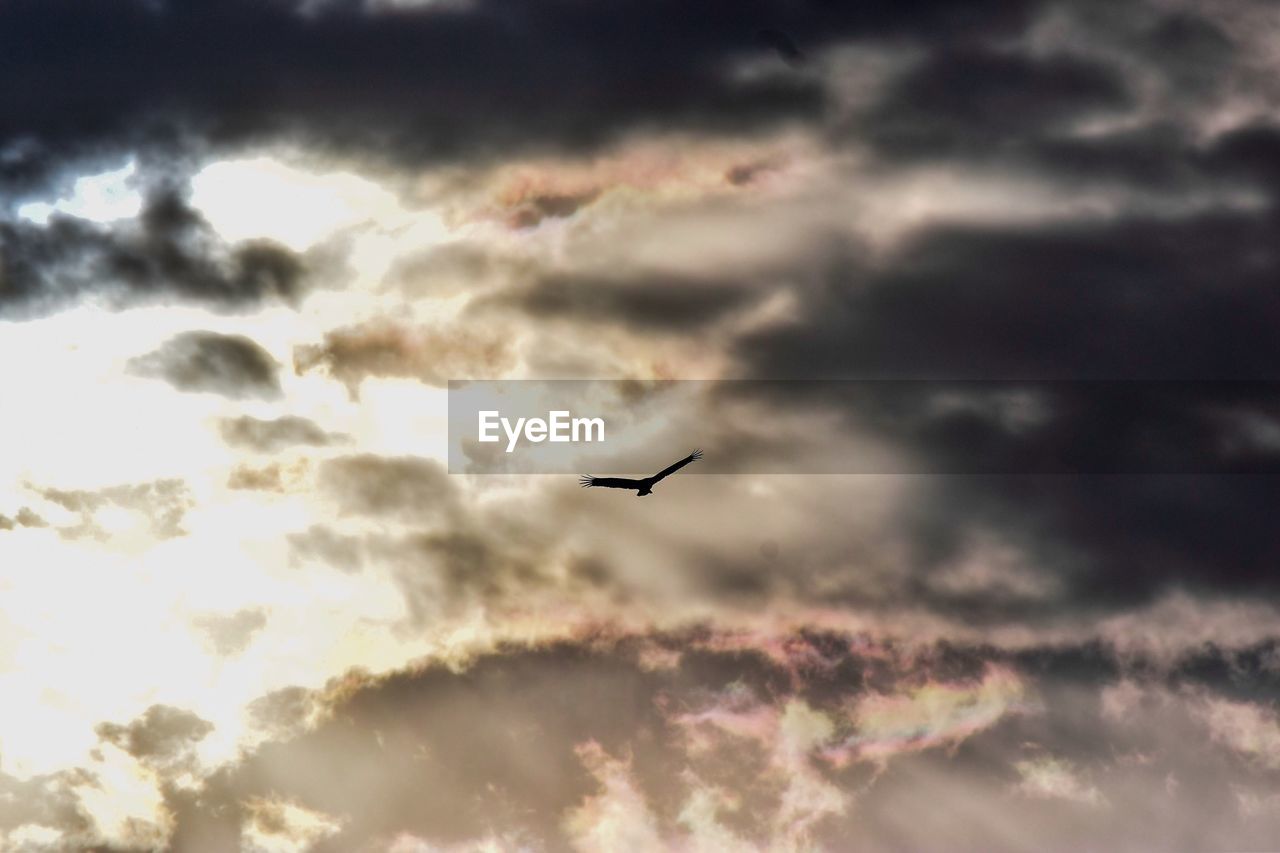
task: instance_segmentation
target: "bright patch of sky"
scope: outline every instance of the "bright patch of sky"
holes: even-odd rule
[[[133,179],[137,164],[131,159],[126,165],[116,170],[80,177],[74,182],[70,196],[53,200],[28,203],[17,208],[18,216],[41,225],[46,224],[54,212],[102,223],[138,216],[142,205],[142,197]]]
[[[262,238],[272,239],[296,251],[303,251],[339,230],[369,222],[400,218],[404,212],[394,195],[369,180],[344,172],[312,174],[268,157],[220,161],[207,166],[193,177],[191,203],[223,238],[229,241]]]

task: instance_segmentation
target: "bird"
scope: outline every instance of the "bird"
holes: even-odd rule
[[[653,476],[642,479],[599,477],[588,475],[581,476],[579,482],[582,487],[605,487],[637,490],[637,496],[646,496],[652,493],[653,487],[664,478],[688,464],[701,458],[702,450],[694,450],[690,455],[674,463]]]

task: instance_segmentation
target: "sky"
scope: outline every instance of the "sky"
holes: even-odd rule
[[[1260,0],[897,1],[869,0],[6,0],[0,8],[0,850],[12,851],[1035,851],[1267,850],[1280,838],[1280,547],[1273,528],[1280,487],[1280,7]],[[576,475],[450,473],[447,384],[451,379],[623,379],[641,407],[649,379],[770,380],[705,386],[703,459],[639,502],[624,491],[579,488]],[[875,380],[846,395],[813,380]],[[662,444],[652,471],[693,449]]]

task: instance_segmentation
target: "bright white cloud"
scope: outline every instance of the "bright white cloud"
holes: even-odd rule
[[[209,165],[192,177],[192,204],[224,239],[231,241],[260,238],[272,239],[296,251],[303,251],[338,230],[365,223],[400,218],[404,213],[395,197],[377,184],[348,172],[314,174],[264,156],[250,159],[220,161]]]
[[[1060,799],[1098,807],[1106,802],[1100,791],[1083,780],[1074,766],[1069,761],[1048,757],[1019,762],[1015,765],[1021,777],[1016,789],[1024,796],[1041,799]]]

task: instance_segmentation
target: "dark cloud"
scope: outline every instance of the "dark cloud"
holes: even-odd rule
[[[300,295],[303,266],[297,255],[274,243],[258,241],[229,246],[216,237],[206,222],[173,189],[154,190],[138,219],[105,226],[55,213],[45,226],[26,221],[0,221],[0,309],[9,314],[40,314],[58,309],[89,293],[100,295],[115,307],[174,299],[196,301],[220,309],[246,308],[272,297],[292,302]]]
[[[1021,227],[938,226],[913,237],[888,260],[875,264],[828,256],[815,265],[807,313],[793,322],[744,339],[738,349],[758,375],[807,378],[1042,379],[1192,379],[1231,380],[1276,378],[1280,345],[1268,331],[1280,311],[1280,301],[1269,284],[1278,270],[1271,246],[1278,228],[1270,217],[1222,212],[1176,219],[1126,218]]]
[[[941,50],[884,93],[881,108],[872,112],[866,124],[874,141],[888,154],[941,157],[987,148],[988,156],[1000,156],[998,149],[1036,137],[1060,134],[1070,129],[1071,123],[1125,110],[1131,105],[1121,73],[1095,63],[1066,57],[1033,58],[987,50]]]
[[[1000,530],[1057,574],[1082,604],[1127,605],[1179,587],[1257,594],[1274,588],[1270,569],[1277,555],[1261,508],[1275,502],[1280,481],[1274,474],[1276,447],[1266,436],[1275,419],[1274,381],[1280,352],[1271,329],[1280,317],[1273,281],[1277,278],[1276,219],[1265,212],[1208,213],[1166,218],[1131,217],[1010,227],[940,226],[922,231],[889,257],[874,262],[848,252],[811,265],[803,312],[796,320],[748,335],[735,344],[745,368],[756,376],[938,380],[939,396],[916,393],[911,383],[864,383],[859,394],[807,401],[844,412],[851,426],[909,451],[922,471],[971,475],[933,478],[914,510],[902,516],[904,535],[925,570],[953,558],[974,529]],[[1249,143],[1226,141],[1214,155],[1238,168],[1258,168],[1254,146],[1267,146],[1270,137],[1254,135]],[[805,398],[806,384],[797,382],[780,400]]]
[[[29,183],[52,158],[91,154],[109,146],[180,148],[194,137],[201,145],[303,138],[312,144],[417,162],[440,157],[478,158],[520,149],[577,149],[609,140],[628,130],[655,127],[742,132],[819,112],[825,97],[815,80],[791,74],[733,76],[729,66],[771,50],[754,38],[758,28],[782,26],[811,51],[842,40],[878,35],[913,38],[1014,32],[1026,22],[1032,3],[975,2],[959,13],[948,3],[800,4],[775,0],[706,3],[694,10],[678,2],[629,2],[603,7],[563,1],[528,6],[490,0],[460,6],[376,12],[360,1],[304,4],[178,0],[157,4],[120,0],[86,11],[70,1],[7,3],[0,15],[0,46],[10,83],[0,104],[0,149],[10,152],[1,174],[13,184]]]
[[[734,282],[697,280],[679,276],[649,275],[637,272],[626,276],[554,275],[544,277],[534,283],[473,301],[469,310],[480,316],[492,309],[513,309],[521,315],[541,319],[564,319],[586,324],[594,322],[606,323],[649,332],[687,333],[709,324],[749,305],[760,297],[760,290]]]
[[[1280,447],[1271,434],[1280,411],[1280,381],[1067,380],[910,380],[763,381],[727,383],[712,391],[723,400],[756,396],[788,401],[795,407],[842,408],[857,429],[889,437],[914,452],[905,459],[874,458],[851,460],[830,473],[919,474],[1259,474],[1280,472]]]
[[[768,28],[757,30],[756,37],[760,43],[770,48],[789,65],[796,66],[803,64],[806,58],[804,54],[789,35],[782,31]]]
[[[1174,12],[1160,18],[1137,34],[1135,41],[1140,53],[1150,59],[1179,91],[1184,96],[1199,94],[1222,81],[1231,71],[1235,54],[1239,47],[1217,23],[1187,12]]]
[[[1021,48],[997,39],[975,42],[935,41],[914,64],[878,91],[871,106],[838,123],[837,139],[856,145],[870,144],[885,167],[924,164],[955,169],[978,167],[990,173],[1021,176],[1039,183],[1055,182],[1064,190],[1132,188],[1191,197],[1223,187],[1216,157],[1204,155],[1222,141],[1206,133],[1204,121],[1238,98],[1272,99],[1246,57],[1250,49],[1237,29],[1228,35],[1221,16],[1158,9],[1144,3],[1117,4],[1081,4],[1041,17],[1041,25],[1060,28],[1056,38],[1031,37]],[[1231,137],[1240,128],[1227,128],[1224,136]]]
[[[349,440],[346,436],[325,431],[312,421],[298,416],[285,416],[272,420],[265,420],[247,416],[225,419],[219,425],[224,442],[233,447],[243,448],[262,453],[275,453],[287,448],[297,446],[324,446]]]
[[[1271,198],[1274,218],[1274,205],[1280,201],[1280,168],[1277,164],[1277,157],[1280,153],[1280,127],[1273,124],[1249,124],[1221,136],[1204,155],[1208,167],[1228,177],[1242,178],[1266,190]]]
[[[232,398],[257,397],[271,399],[281,395],[278,377],[279,364],[267,351],[247,337],[200,331],[182,333],[167,341],[156,351],[133,359],[128,366],[137,375],[163,379],[181,391],[218,393]]]
[[[1264,425],[1273,419],[1273,390],[1270,385],[1130,382],[1091,384],[1036,382],[1043,376],[1206,376],[1230,380],[1267,372],[1276,354],[1264,319],[1277,313],[1265,275],[1246,264],[1225,289],[1232,272],[1228,254],[1213,273],[1182,253],[1197,238],[1211,240],[1212,225],[1193,236],[1189,227],[1124,226],[1106,242],[1099,232],[940,233],[921,240],[884,272],[851,270],[852,281],[818,289],[811,312],[800,324],[748,338],[739,350],[757,370],[800,376],[1029,377],[1024,383],[938,382],[935,400],[906,383],[865,383],[860,394],[808,400],[818,408],[842,407],[851,426],[910,451],[919,471],[953,474],[926,480],[912,510],[900,515],[901,534],[925,576],[958,557],[974,530],[994,530],[1030,555],[1031,563],[1051,571],[1082,604],[1130,604],[1181,586],[1237,591],[1268,589],[1275,555],[1260,508],[1275,502],[1274,449],[1262,439],[1252,446],[1240,424],[1252,417]],[[923,580],[915,596],[943,609],[994,613],[1002,606],[986,589],[978,600],[946,602]],[[1008,602],[1005,611],[1031,617],[1026,602]],[[1236,221],[1218,233],[1252,233],[1252,226]],[[1060,608],[1064,602],[1052,596],[1041,605]],[[798,383],[792,395],[803,399],[806,385]],[[1016,399],[996,400],[1012,386]]]
[[[1023,542],[1037,561],[1051,568],[1066,580],[1080,605],[1131,606],[1171,590],[1190,589],[1199,594],[1256,596],[1272,594],[1276,586],[1272,567],[1280,553],[1268,533],[1262,509],[1280,497],[1280,481],[1274,475],[1122,476],[956,478],[938,483],[935,494],[912,523],[923,561],[951,553],[967,524],[997,524]]]

